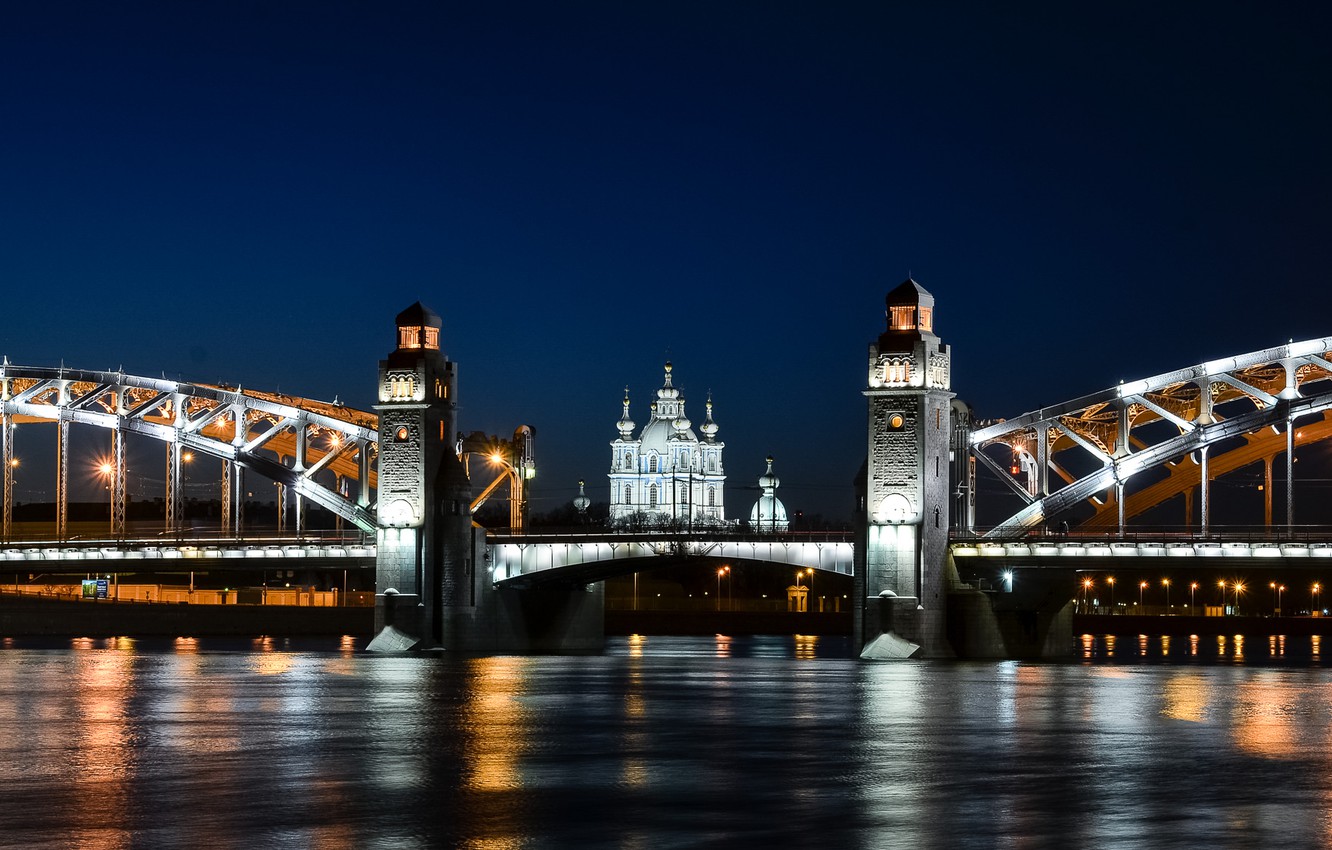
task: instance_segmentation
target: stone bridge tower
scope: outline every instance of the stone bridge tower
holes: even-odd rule
[[[887,329],[868,350],[868,452],[864,485],[859,495],[855,575],[856,590],[863,603],[856,607],[855,635],[868,657],[914,657],[950,655],[944,624],[946,604],[944,573],[948,539],[951,409],[950,350],[935,334],[934,297],[911,278],[886,295]]]
[[[456,367],[440,350],[441,317],[418,302],[396,316],[397,346],[379,365],[378,405],[379,422],[377,566],[375,642],[390,645],[370,648],[403,649],[415,644],[438,645],[441,635],[441,611],[472,566],[463,562],[469,549],[470,518],[468,481],[456,450]],[[401,639],[391,633],[385,636],[384,627],[391,625]]]

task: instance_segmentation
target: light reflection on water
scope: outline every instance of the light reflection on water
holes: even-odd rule
[[[1332,840],[1332,672],[1319,668],[1320,644],[1307,638],[1124,640],[1079,636],[1080,663],[976,662],[861,663],[847,658],[845,643],[832,639],[713,637],[614,639],[598,657],[382,657],[351,653],[336,639],[321,651],[288,652],[262,644],[220,653],[203,641],[167,642],[150,651],[142,642],[104,641],[0,650],[0,788],[0,847],[315,847],[319,848],[828,846],[833,847],[1316,847]]]

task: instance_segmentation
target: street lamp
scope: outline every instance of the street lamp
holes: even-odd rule
[[[1170,580],[1167,578],[1162,581],[1165,588],[1166,601],[1168,610],[1170,607]]]
[[[104,477],[108,491],[110,495],[109,510],[109,521],[110,535],[114,538],[116,530],[115,525],[116,520],[115,513],[116,490],[113,478],[114,466],[108,461],[103,460],[97,467],[97,472]]]
[[[720,602],[721,598],[720,593],[720,583],[723,576],[729,572],[729,566],[723,566],[717,570],[717,611],[721,610]]]
[[[1235,614],[1238,615],[1239,598],[1241,593],[1245,590],[1245,585],[1237,580],[1233,585],[1233,587],[1235,594]]]
[[[1284,591],[1286,589],[1284,585],[1278,583],[1277,590],[1277,596],[1276,613],[1279,615],[1282,609],[1281,598]]]
[[[1093,579],[1087,578],[1082,581],[1083,587],[1083,596],[1084,594],[1083,605],[1084,613],[1090,613],[1089,598],[1090,589],[1093,585]]]
[[[1195,615],[1195,593],[1199,586],[1198,582],[1195,581],[1190,583],[1190,615]]]
[[[1321,589],[1321,585],[1316,581],[1312,586],[1312,596],[1313,604],[1311,613],[1317,612],[1319,610],[1318,599],[1319,593]]]
[[[1220,604],[1224,610],[1225,591],[1226,583],[1224,580],[1220,580],[1218,584],[1221,594],[1221,600]],[[1224,615],[1224,611],[1222,612]]]
[[[1111,607],[1112,615],[1115,611],[1114,595],[1115,579],[1112,575],[1106,579],[1109,586]]]
[[[1139,588],[1140,590],[1139,613],[1141,614],[1143,611],[1143,595],[1149,583],[1145,580],[1140,582]]]
[[[1273,612],[1275,616],[1278,605],[1277,598],[1277,586],[1276,582],[1270,582],[1269,585],[1272,591],[1273,607]]]

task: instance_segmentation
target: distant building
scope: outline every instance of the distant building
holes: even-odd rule
[[[634,435],[635,423],[630,419],[628,389],[623,400],[623,414],[617,425],[619,437],[611,443],[612,455],[609,477],[611,492],[609,517],[612,524],[622,524],[638,520],[648,524],[719,524],[725,521],[723,489],[725,478],[722,456],[724,444],[716,439],[718,427],[713,420],[711,398],[706,405],[706,417],[698,430],[702,436],[696,435],[685,413],[685,399],[672,382],[672,366],[668,361],[665,365],[664,385],[657,391],[649,419],[638,436]]]
[[[788,530],[789,522],[786,509],[782,502],[776,497],[775,492],[780,485],[780,480],[773,472],[773,457],[768,455],[766,472],[757,480],[762,494],[751,510],[749,521],[752,528],[757,531],[779,532]]]

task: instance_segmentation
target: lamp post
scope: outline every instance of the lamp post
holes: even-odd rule
[[[1110,595],[1111,611],[1112,615],[1115,611],[1114,594],[1115,582],[1115,578],[1111,576],[1106,579],[1109,586]]]
[[[1312,594],[1311,594],[1313,603],[1311,613],[1317,616],[1317,612],[1319,612],[1318,598],[1321,587],[1320,583],[1316,582],[1312,586]]]
[[[114,467],[110,462],[104,461],[98,465],[98,473],[103,476],[106,482],[106,486],[110,494],[109,511],[109,527],[111,536],[115,537],[115,502],[116,496],[113,477]]]
[[[1226,582],[1224,580],[1220,580],[1218,584],[1221,594],[1221,599],[1220,603],[1223,610],[1224,609],[1225,591]],[[1222,612],[1224,615],[1224,610]]]
[[[1237,581],[1232,585],[1235,593],[1235,609],[1234,613],[1238,615],[1239,598],[1241,593],[1244,591],[1245,587],[1243,583]]]
[[[1167,607],[1167,611],[1170,607],[1170,579],[1166,578],[1162,582],[1165,588],[1165,592]]]
[[[1083,589],[1083,605],[1084,613],[1090,613],[1089,598],[1090,589],[1093,585],[1093,579],[1087,578],[1082,581]]]
[[[1143,597],[1145,590],[1148,586],[1148,582],[1144,580],[1140,582],[1139,587],[1140,591],[1139,610],[1139,614],[1143,614],[1143,604],[1144,600]]]
[[[1276,582],[1270,582],[1269,585],[1272,591],[1273,614],[1275,615],[1278,607],[1277,595],[1277,586]]]
[[[1277,596],[1276,613],[1279,617],[1282,611],[1282,606],[1281,602],[1283,593],[1286,588],[1283,584],[1278,584],[1277,589]]]
[[[1190,615],[1195,615],[1195,593],[1199,586],[1197,581],[1195,581],[1190,583]]]
[[[720,611],[721,607],[720,583],[723,576],[729,573],[729,566],[723,566],[717,570],[717,610]]]

